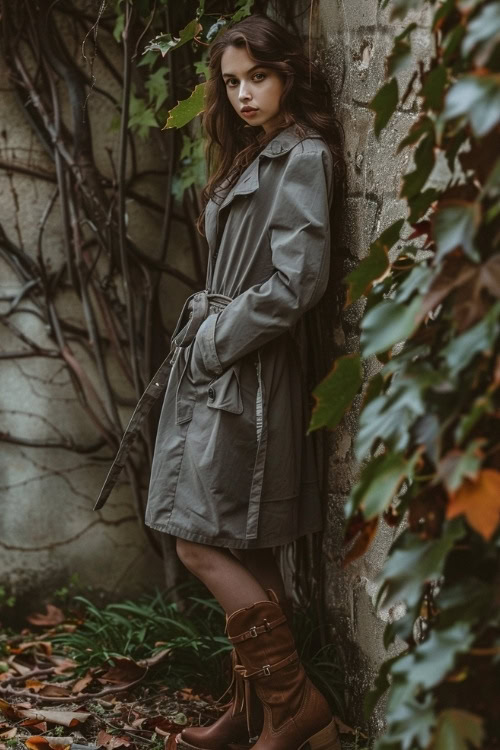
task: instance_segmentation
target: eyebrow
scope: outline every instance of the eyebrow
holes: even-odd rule
[[[246,73],[250,73],[254,71],[255,69],[264,67],[266,67],[261,64],[257,64],[253,66]],[[224,78],[229,77],[239,77],[232,73],[222,73],[222,77]]]

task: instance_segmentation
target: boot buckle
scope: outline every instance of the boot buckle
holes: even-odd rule
[[[263,670],[263,674],[266,676],[270,676],[271,674],[270,665],[266,665],[262,668]]]
[[[256,637],[258,636],[257,628],[258,627],[254,626],[249,629],[249,630],[251,637],[255,638]]]

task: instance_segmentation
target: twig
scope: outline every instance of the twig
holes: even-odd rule
[[[16,690],[9,685],[4,686],[0,683],[0,694],[18,698],[29,698],[37,702],[68,703],[83,703],[90,700],[127,691],[134,687],[143,681],[148,672],[147,668],[141,677],[134,681],[125,685],[120,685],[106,688],[96,693],[77,694],[73,696],[43,696],[24,690]]]

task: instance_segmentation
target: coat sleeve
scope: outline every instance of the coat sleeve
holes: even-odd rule
[[[265,344],[292,327],[302,314],[317,303],[326,290],[330,264],[330,240],[329,209],[331,194],[331,164],[328,153],[319,150],[310,152],[305,151],[289,156],[285,164],[279,186],[275,194],[268,232],[274,272],[265,282],[250,287],[231,301],[221,312],[209,315],[199,328],[194,341],[193,356],[199,368],[212,376],[219,375],[236,360]]]

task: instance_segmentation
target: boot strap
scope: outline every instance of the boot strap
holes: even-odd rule
[[[239,635],[231,637],[228,636],[229,641],[233,644],[242,642],[252,638],[254,638],[263,633],[271,631],[276,627],[286,622],[287,622],[287,617],[283,615],[278,618],[270,622],[268,620],[264,620],[265,625],[255,626],[251,627],[249,630]]]
[[[295,650],[294,652],[284,659],[272,665],[265,665],[260,669],[253,672],[249,672],[242,665],[236,664],[234,667],[235,673],[239,674],[245,681],[259,678],[269,676],[273,673],[299,660],[298,652]]]

